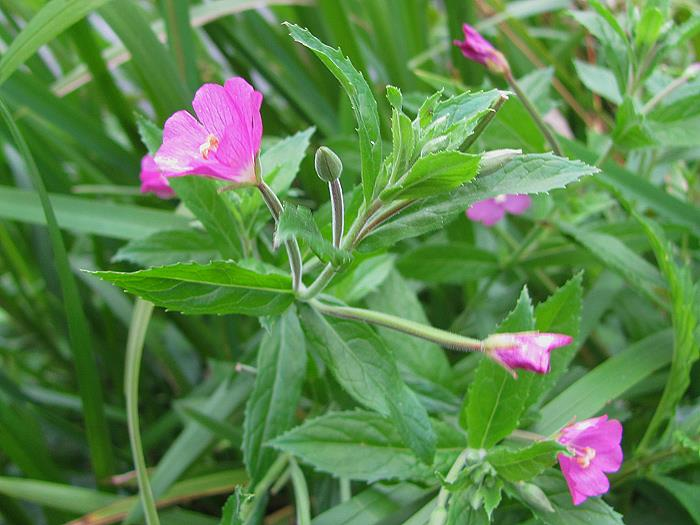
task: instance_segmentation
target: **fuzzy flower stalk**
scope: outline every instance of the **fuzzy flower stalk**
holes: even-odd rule
[[[618,471],[623,461],[623,453],[620,445],[623,431],[621,423],[616,420],[609,420],[606,414],[599,417],[585,420],[568,425],[561,430],[557,438],[558,442],[566,447],[570,455],[559,453],[557,459],[568,486],[574,505],[580,505],[588,498],[602,495],[608,492],[610,485],[606,474]]]
[[[483,350],[488,356],[506,369],[515,377],[514,369],[518,368],[531,371],[540,374],[544,374],[550,371],[550,354],[552,350],[570,344],[573,339],[568,335],[553,333],[527,332],[496,334],[490,336],[484,341]]]
[[[495,74],[503,76],[535,121],[555,153],[561,156],[561,149],[555,137],[546,125],[542,116],[518,84],[513,75],[509,64],[504,55],[499,51],[473,27],[465,23],[463,26],[464,40],[454,40],[453,44],[459,48],[464,56],[468,59],[486,66],[488,70]]]

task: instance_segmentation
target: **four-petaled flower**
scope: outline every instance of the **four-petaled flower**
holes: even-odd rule
[[[547,373],[550,369],[550,353],[553,349],[570,344],[572,340],[571,336],[555,333],[523,332],[517,333],[507,333],[490,335],[484,342],[484,350],[490,357],[510,371],[516,368],[525,369],[541,374]]]
[[[174,113],[164,124],[163,143],[155,155],[155,162],[166,177],[194,174],[208,176],[241,185],[256,183],[255,169],[256,157],[259,151],[263,131],[260,110],[262,95],[242,78],[236,77],[227,80],[224,86],[216,84],[205,84],[197,90],[192,104],[197,118],[183,110]]]
[[[492,226],[502,219],[506,213],[517,215],[523,214],[531,205],[531,199],[529,195],[508,195],[502,194],[492,198],[486,199],[473,204],[467,209],[466,214],[469,219],[476,222],[480,222],[487,226]]]
[[[146,155],[142,158],[140,176],[141,184],[141,193],[153,193],[160,198],[165,199],[172,197],[174,193],[167,180],[167,179],[158,167],[154,159],[151,155]]]
[[[558,461],[572,497],[573,504],[578,505],[585,501],[588,497],[599,496],[609,491],[609,482],[605,473],[617,472],[622,464],[623,456],[620,444],[623,430],[620,422],[616,420],[608,420],[606,415],[571,424],[562,429],[556,440],[567,448],[571,456],[562,453],[558,454]]]
[[[492,72],[503,75],[510,71],[509,65],[503,54],[496,50],[491,43],[481,36],[481,34],[473,27],[465,23],[463,24],[464,40],[454,40],[453,44],[460,48],[464,56],[469,59],[484,65]]]

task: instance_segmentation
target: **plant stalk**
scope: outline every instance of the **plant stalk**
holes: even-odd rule
[[[497,113],[508,99],[508,95],[505,93],[501,93],[499,97],[493,105],[489,109],[489,113],[481,120],[472,133],[459,148],[460,151],[465,152],[471,147],[481,134],[492,121],[495,117]]]
[[[366,309],[328,305],[312,299],[309,303],[318,311],[323,314],[334,317],[362,321],[384,327],[433,342],[447,348],[463,351],[481,351],[484,347],[482,341],[411,321],[392,315]]]
[[[447,520],[447,505],[450,493],[444,485],[439,491],[435,508],[430,517],[429,525],[444,525]],[[453,464],[447,474],[444,481],[447,483],[454,483],[465,464],[470,453],[470,449],[466,449],[462,451]]]
[[[339,179],[336,179],[328,183],[329,185],[330,200],[332,208],[332,218],[333,246],[336,248],[340,248],[344,231],[344,202],[341,184]]]
[[[562,156],[562,150],[556,138],[545,122],[542,116],[521,88],[510,71],[504,75],[509,85],[516,94],[537,125],[540,129],[556,155]]]

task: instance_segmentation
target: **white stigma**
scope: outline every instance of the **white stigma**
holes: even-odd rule
[[[499,204],[500,204],[504,203],[507,199],[507,195],[505,194],[500,194],[495,197],[494,196],[494,201]]]
[[[203,159],[207,160],[211,152],[216,152],[219,144],[219,141],[217,137],[209,133],[205,142],[201,144],[199,150],[201,155]]]

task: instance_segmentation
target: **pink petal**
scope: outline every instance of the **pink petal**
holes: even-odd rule
[[[140,176],[141,184],[141,193],[153,193],[157,196],[164,199],[172,197],[174,193],[170,187],[166,177],[160,171],[152,156],[146,155],[142,158]]]
[[[228,129],[235,129],[239,134],[247,139],[249,134],[242,132],[245,123],[240,111],[223,86],[216,84],[209,83],[203,85],[197,90],[192,104],[198,119],[204,126],[207,132],[214,135],[220,142]]]
[[[607,415],[603,415],[595,418],[591,418],[578,422],[573,423],[563,428],[560,433],[560,437],[558,441],[563,444],[578,444],[578,440],[585,432],[589,432],[590,430],[598,427],[603,424],[608,420]]]
[[[175,113],[164,123],[163,142],[155,156],[155,161],[165,176],[176,175],[181,175],[192,173],[192,168],[200,162],[201,156],[199,152],[200,145],[206,141],[208,134],[202,125],[186,111],[182,110]]]
[[[260,110],[263,97],[261,93],[255,91],[253,87],[241,77],[234,77],[226,81],[224,87],[238,109],[242,119],[242,128],[247,130],[249,142],[254,157],[259,151],[263,132],[263,128]]]
[[[512,214],[517,215],[523,214],[531,205],[531,197],[526,194],[522,195],[508,195],[502,205],[508,213]]]
[[[493,199],[486,199],[473,204],[468,208],[466,213],[468,218],[473,221],[482,223],[487,226],[491,226],[501,220],[505,214],[505,209]]]
[[[586,468],[581,467],[574,459],[559,453],[558,458],[559,464],[568,486],[574,505],[582,503],[587,497],[598,496],[606,493],[609,489],[609,482],[605,474],[591,465]]]

